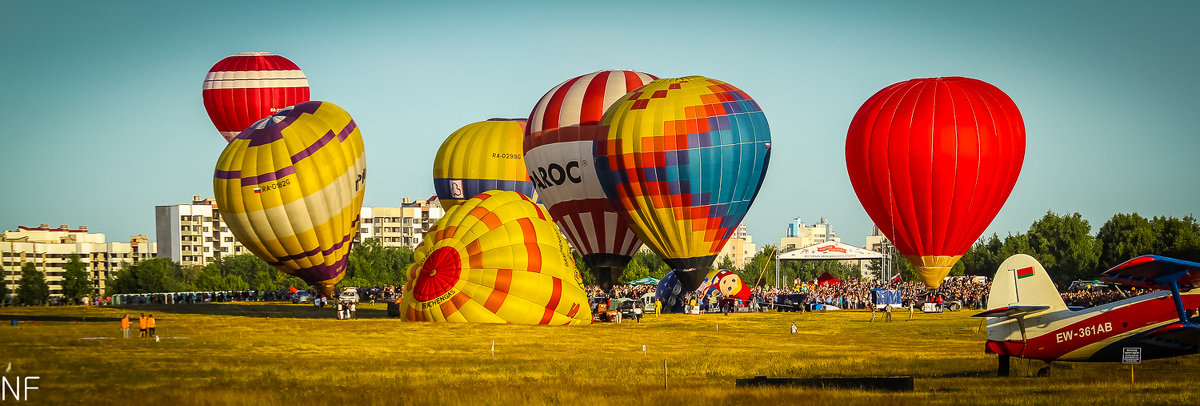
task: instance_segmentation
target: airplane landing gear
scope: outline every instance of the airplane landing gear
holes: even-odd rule
[[[1010,373],[1010,355],[998,355],[998,377],[1008,377]]]

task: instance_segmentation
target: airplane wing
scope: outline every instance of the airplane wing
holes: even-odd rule
[[[988,310],[974,315],[971,317],[1006,317],[1023,316],[1043,311],[1049,309],[1051,306],[1007,306]]]
[[[1186,351],[1190,350],[1194,351],[1200,341],[1200,327],[1190,323],[1186,324],[1179,322],[1175,322],[1156,329],[1146,334],[1140,341],[1145,344],[1163,347],[1169,350],[1179,351],[1181,350]]]
[[[1151,289],[1171,289],[1172,282],[1177,283],[1180,289],[1187,290],[1200,285],[1200,263],[1153,255],[1144,255],[1125,262],[1106,271],[1100,276],[1100,280],[1110,282]]]

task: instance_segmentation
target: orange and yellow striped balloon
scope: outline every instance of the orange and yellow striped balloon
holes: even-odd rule
[[[415,263],[409,268],[401,308],[401,316],[407,321],[435,321],[520,324],[573,325],[591,323],[591,315],[586,293],[569,246],[545,210],[520,193],[494,190],[482,193],[471,199],[453,207],[437,222],[414,252]]]
[[[351,243],[358,229],[359,217],[365,190],[365,151],[360,131],[348,113],[332,103],[312,101],[288,107],[244,130],[227,145],[217,162],[213,184],[215,197],[223,219],[237,239],[250,251],[281,271],[299,277],[331,297],[335,284],[342,279]]]

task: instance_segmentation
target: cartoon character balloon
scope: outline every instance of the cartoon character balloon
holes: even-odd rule
[[[332,296],[334,285],[342,279],[350,247],[358,229],[360,212],[365,191],[366,161],[361,132],[349,114],[338,106],[328,102],[310,101],[286,108],[250,126],[227,145],[217,162],[213,183],[216,201],[224,221],[235,236],[248,250],[283,272],[300,278],[319,289],[327,296]]]
[[[763,182],[770,155],[770,133],[765,116],[757,103],[741,90],[725,82],[698,76],[674,79],[659,79],[621,98],[608,109],[601,123],[607,128],[607,139],[597,145],[596,160],[600,179],[606,194],[640,239],[674,269],[685,290],[694,290],[699,285],[716,256],[747,213]]]
[[[595,143],[605,139],[606,134],[599,125],[605,110],[619,98],[656,78],[648,74],[631,71],[614,70],[595,72],[573,78],[554,87],[543,96],[531,113],[524,140],[524,161],[530,177],[540,198],[573,247],[577,250],[600,286],[607,291],[615,283],[634,253],[643,245],[605,195],[597,175],[594,160]]]
[[[501,190],[514,191],[535,198],[534,186],[525,171],[522,147],[526,119],[491,119],[486,121],[469,124],[452,133],[441,145],[434,160],[433,173],[434,187],[442,207],[448,210],[452,207],[469,199],[480,193],[491,190]]]
[[[310,100],[310,89],[306,77],[296,64],[284,57],[264,52],[243,52],[225,58],[215,64],[206,75],[203,86],[203,102],[211,120],[225,139],[229,141],[256,121],[275,113],[282,108]]]
[[[978,238],[994,218],[1008,197],[1019,175],[1025,151],[1025,130],[1018,107],[1003,91],[981,80],[959,77],[912,79],[894,84],[878,92],[862,105],[851,122],[846,141],[846,159],[849,176],[857,196],[872,220],[910,262],[928,287],[938,287],[951,268]]]
[[[591,314],[586,293],[569,247],[546,212],[523,194],[509,191],[488,191],[452,208],[437,222],[414,252],[415,262],[409,269],[400,311],[403,318],[410,321],[436,321],[517,324],[590,324]]]
[[[713,295],[717,295],[722,298],[733,298],[740,299],[744,301],[749,299],[751,293],[749,288],[741,277],[735,273],[727,270],[713,270],[707,274],[699,289],[703,293],[705,298]]]

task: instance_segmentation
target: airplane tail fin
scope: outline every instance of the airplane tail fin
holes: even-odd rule
[[[1000,266],[993,280],[987,303],[989,310],[998,309],[1006,307],[1038,307],[1039,311],[1046,310],[1052,311],[1067,310],[1066,305],[1045,270],[1039,262],[1031,256],[1023,254],[1016,254],[1005,260]]]

